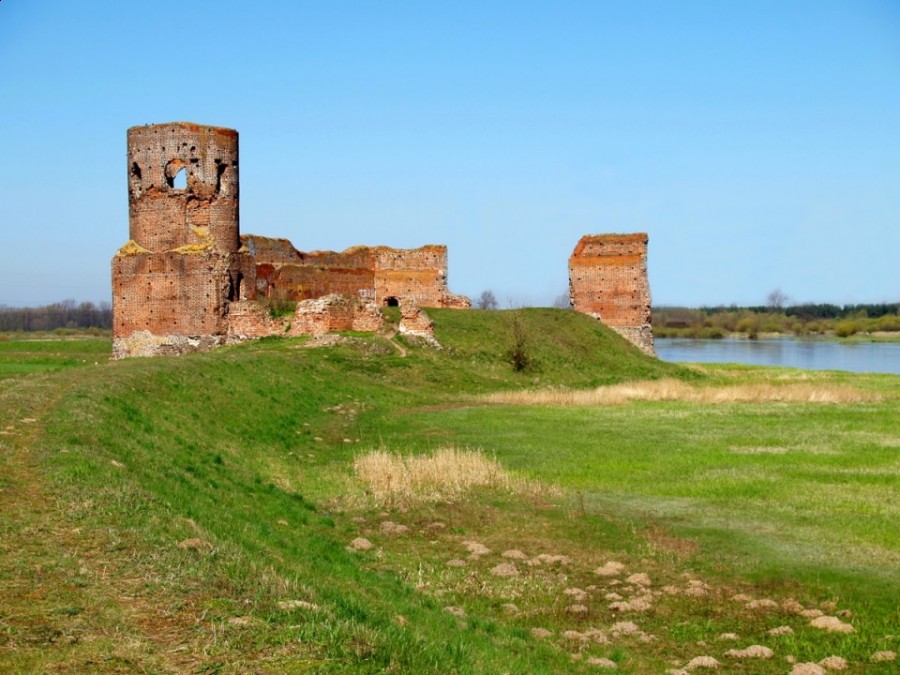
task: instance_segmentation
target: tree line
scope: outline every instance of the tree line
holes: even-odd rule
[[[877,318],[887,315],[900,313],[900,303],[871,303],[839,305],[828,303],[806,303],[787,306],[783,308],[771,305],[750,306],[743,308],[732,306],[701,307],[700,310],[710,314],[720,313],[744,309],[752,313],[763,314],[779,310],[789,317],[797,317],[805,320],[826,319],[856,318],[863,316],[870,318]]]
[[[102,302],[97,305],[91,302],[76,303],[75,300],[68,299],[60,302],[38,307],[10,307],[0,304],[0,331],[50,331],[60,329],[112,329],[112,311],[110,303]]]
[[[741,333],[753,338],[762,333],[777,333],[801,335],[832,334],[842,337],[848,337],[857,333],[894,332],[900,331],[900,303],[877,303],[838,305],[827,303],[807,303],[782,307],[767,305],[745,307],[731,306],[702,307],[698,309],[682,307],[661,306],[652,308],[653,333],[657,337],[683,337],[720,338],[732,333]]]

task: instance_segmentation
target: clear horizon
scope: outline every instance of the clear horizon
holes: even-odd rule
[[[900,301],[900,5],[886,0],[731,3],[689,2],[453,3],[235,3],[61,3],[0,1],[1,108],[0,217],[7,259],[0,273],[0,306],[39,306],[67,299],[100,303],[110,299],[110,258],[128,239],[125,131],[134,125],[182,120],[237,129],[241,137],[241,232],[290,239],[299,250],[340,250],[357,244],[408,248],[435,242],[449,246],[449,288],[473,297],[490,288],[502,305],[548,305],[567,292],[567,259],[582,234],[610,232],[648,232],[650,289],[656,306],[762,305],[776,287],[794,303],[864,304]]]

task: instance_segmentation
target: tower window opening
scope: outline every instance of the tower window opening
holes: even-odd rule
[[[216,160],[216,194],[222,192],[223,184],[223,177],[228,167],[225,163],[220,163],[220,160]]]
[[[178,190],[185,190],[187,187],[187,173],[185,169],[185,163],[179,159],[174,159],[165,166],[164,173],[165,179],[168,187]]]
[[[187,185],[187,174],[184,168],[180,168],[177,173],[172,180],[172,187],[175,189],[182,190],[186,189]]]

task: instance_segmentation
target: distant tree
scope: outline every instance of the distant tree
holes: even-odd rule
[[[572,309],[570,296],[568,292],[559,295],[554,299],[553,304],[553,308],[564,309]]]
[[[766,296],[766,303],[769,309],[779,310],[783,309],[789,300],[788,296],[777,287]]]
[[[484,290],[481,294],[476,302],[477,309],[494,310],[498,309],[498,303],[494,293],[490,290]]]
[[[108,302],[97,306],[90,302],[77,303],[73,300],[69,299],[46,306],[17,308],[0,305],[0,331],[47,331],[62,328],[102,328],[107,329],[111,327],[111,307]]]

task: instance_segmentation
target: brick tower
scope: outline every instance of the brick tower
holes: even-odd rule
[[[240,251],[238,157],[238,134],[234,130],[180,122],[134,127],[127,131],[127,157],[130,240],[117,252],[112,262],[114,356],[178,353],[208,348],[221,343],[226,338],[229,302],[241,299],[243,286],[254,278],[252,261]]]

